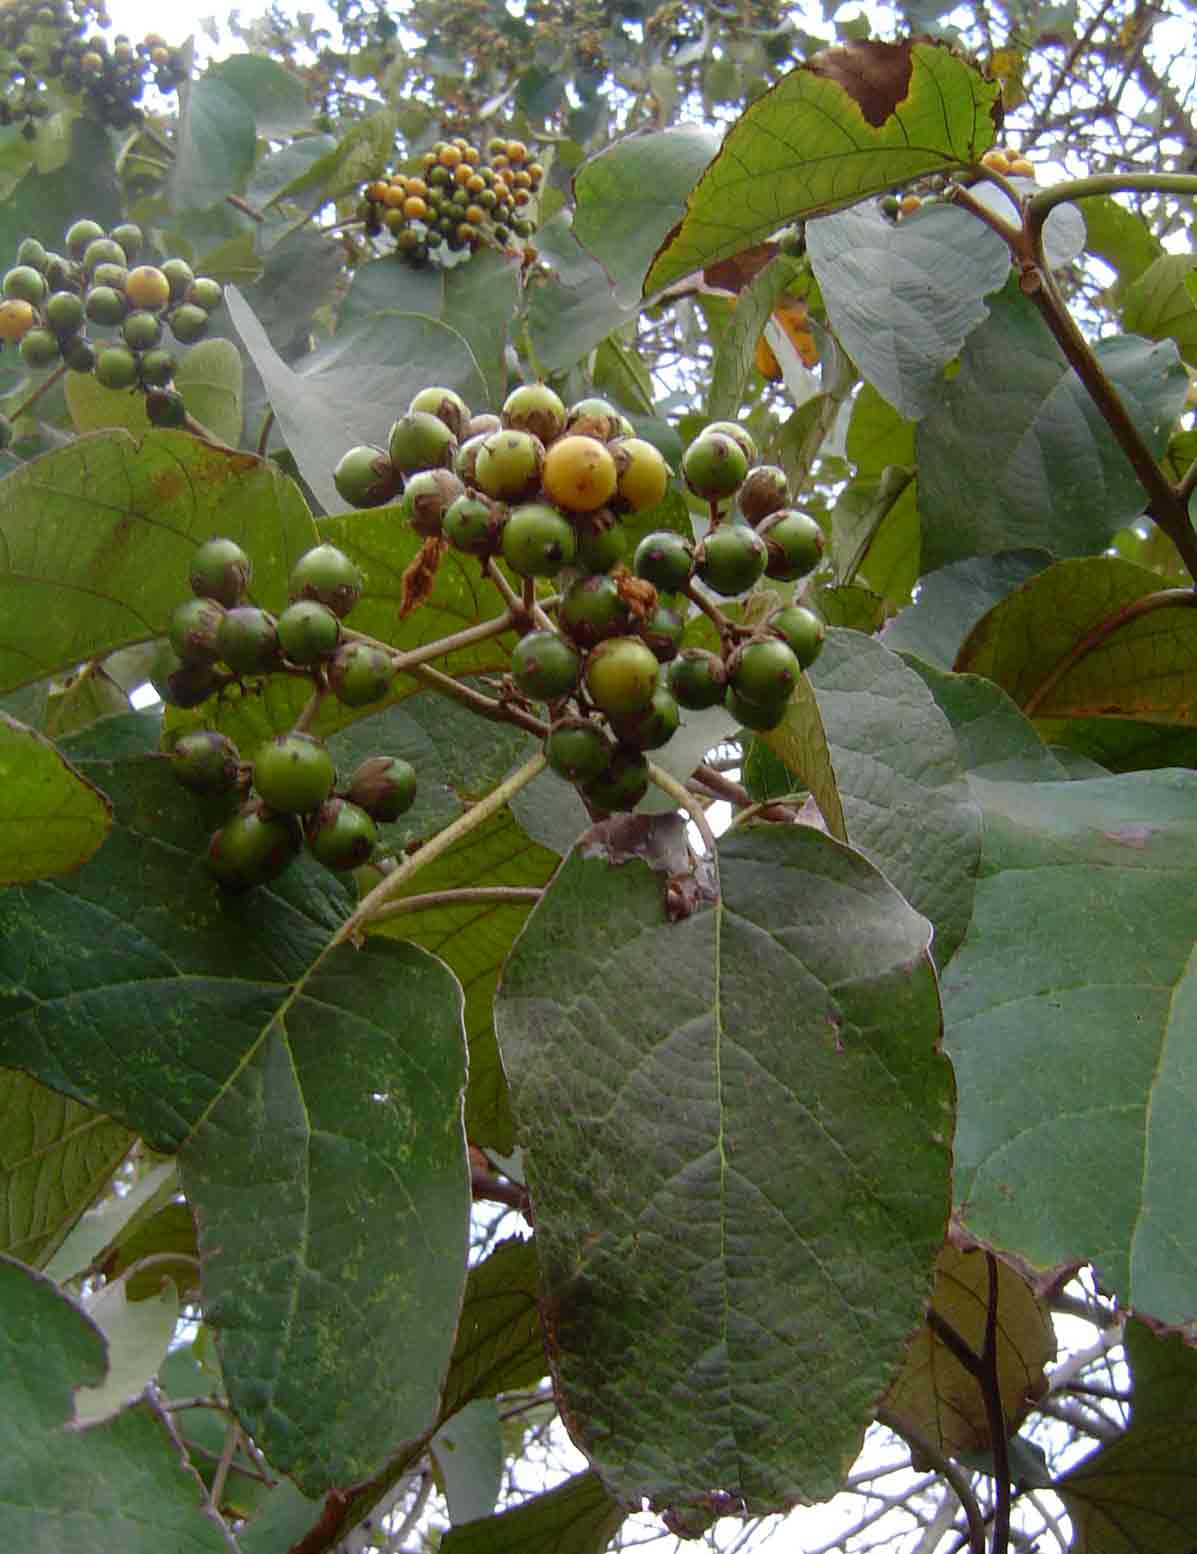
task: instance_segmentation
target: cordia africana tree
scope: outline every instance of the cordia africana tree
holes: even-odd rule
[[[1054,1490],[1064,1511],[1038,1526],[1062,1548],[1171,1554],[1194,1543],[1191,1195],[1184,1120],[1193,1106],[1194,665],[1193,261],[1164,249],[1124,195],[1191,203],[1197,178],[1149,166],[1048,185],[1003,137],[1002,85],[943,42],[848,40],[785,71],[717,136],[688,125],[620,137],[566,176],[535,117],[396,148],[389,108],[318,127],[298,76],[267,56],[231,58],[192,76],[186,52],[110,40],[91,11],[13,10],[3,292],[0,674],[0,1100],[3,1530],[14,1548],[279,1554],[397,1544],[359,1529],[417,1483],[398,1535],[413,1539],[434,1473],[448,1500],[447,1554],[534,1548],[599,1554],[642,1505],[683,1538],[835,1496],[874,1420],[906,1441],[932,1510],[914,1521],[926,1549],[1032,1547],[1023,1510]],[[495,1512],[499,1469],[533,1408],[555,1412],[590,1466],[516,1509]],[[671,407],[668,368],[636,352],[638,320],[703,318],[706,401]],[[1045,1418],[1096,1439],[1082,1463],[1054,1468],[1034,1437]],[[1094,1324],[1094,1347],[1053,1370],[1053,1310]],[[472,1198],[508,1206],[521,1228],[470,1252]],[[177,116],[141,120],[137,94],[150,76],[181,94]],[[1098,312],[1081,279],[1096,252],[1118,273]],[[1123,1343],[1126,1369],[1104,1392],[1086,1367]],[[1131,1403],[1129,1417],[1078,1411],[1094,1398]]]

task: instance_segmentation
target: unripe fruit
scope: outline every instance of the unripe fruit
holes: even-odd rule
[[[703,430],[702,436],[714,434],[730,437],[742,450],[750,466],[756,463],[759,455],[754,439],[738,422],[721,420],[712,422]]]
[[[658,685],[648,709],[634,717],[614,719],[613,726],[620,743],[641,750],[661,749],[673,736],[680,725],[680,706],[667,688]]]
[[[617,484],[614,504],[619,510],[639,512],[655,506],[663,499],[668,488],[669,469],[664,458],[655,446],[643,439],[632,437],[619,439],[610,444],[609,450],[615,462],[617,473]]]
[[[111,345],[100,349],[97,354],[95,368],[96,380],[111,390],[124,390],[134,386],[138,378],[137,358],[127,346]]]
[[[797,658],[784,641],[773,639],[749,641],[738,650],[728,665],[729,684],[739,698],[762,708],[776,708],[787,703],[801,675],[801,667]]]
[[[443,537],[456,549],[466,554],[482,557],[494,554],[500,546],[502,529],[506,516],[505,509],[485,498],[467,493],[457,498],[445,513],[442,525]]]
[[[647,760],[640,751],[622,747],[614,752],[605,770],[597,777],[582,785],[581,792],[594,807],[605,812],[631,811],[644,797],[649,785]]]
[[[742,525],[725,524],[706,535],[696,555],[696,567],[699,578],[713,591],[725,597],[738,595],[750,589],[764,572],[768,557],[767,547],[754,530]]]
[[[37,320],[37,315],[32,305],[27,302],[18,300],[8,300],[0,303],[0,342],[9,343],[17,343],[33,328]]]
[[[176,359],[169,351],[157,349],[147,351],[140,356],[138,365],[140,381],[145,386],[155,388],[166,388],[172,381],[177,365]]]
[[[122,325],[122,336],[126,344],[133,350],[144,351],[152,350],[158,345],[162,335],[162,325],[155,313],[145,310],[139,310],[127,315]]]
[[[130,261],[137,255],[144,243],[144,236],[141,228],[133,223],[124,223],[112,229],[108,235],[114,242],[118,243]]]
[[[172,258],[165,261],[160,267],[168,282],[171,298],[175,300],[181,299],[194,280],[194,273],[186,261],[179,258]]]
[[[723,701],[727,682],[726,668],[720,657],[703,649],[689,648],[682,651],[669,665],[668,682],[671,692],[682,707],[693,710],[702,710],[719,704]]]
[[[483,432],[468,437],[460,446],[454,459],[453,470],[467,487],[477,487],[476,470],[476,461],[478,453],[489,434]]]
[[[214,537],[200,545],[192,558],[189,575],[190,585],[196,597],[214,599],[230,610],[241,602],[252,575],[252,564],[248,556],[236,542],[224,537]]]
[[[305,830],[308,847],[320,863],[331,870],[339,872],[359,867],[368,862],[378,841],[378,832],[374,821],[364,809],[338,796],[329,799],[308,819]]]
[[[581,578],[571,585],[563,597],[558,612],[560,627],[579,647],[588,648],[607,637],[628,634],[632,627],[632,614],[616,580],[606,574],[600,573]]]
[[[660,661],[665,663],[675,657],[680,648],[684,633],[685,623],[682,613],[659,601],[652,611],[641,621],[637,633]]]
[[[168,637],[181,662],[214,662],[219,655],[218,638],[225,611],[216,600],[196,597],[182,602],[173,610],[168,627]]]
[[[696,495],[705,500],[716,501],[734,493],[747,477],[749,462],[739,442],[718,432],[704,432],[689,447],[683,456],[682,471],[687,484]]]
[[[138,309],[160,310],[166,306],[170,299],[170,283],[163,271],[156,266],[147,265],[137,267],[129,271],[126,283],[126,291],[130,304]]]
[[[103,286],[93,286],[86,294],[84,301],[85,313],[89,320],[102,326],[111,327],[120,323],[127,310],[126,295],[114,288]]]
[[[85,317],[83,301],[79,295],[70,291],[57,291],[50,296],[45,305],[45,318],[50,328],[61,337],[73,334],[83,325]]]
[[[251,804],[230,819],[210,840],[207,856],[208,867],[220,885],[227,890],[240,891],[265,883],[279,876],[298,854],[302,845],[302,831],[291,816],[264,814],[260,806]]]
[[[109,287],[123,294],[125,293],[128,275],[126,268],[122,265],[109,262],[102,262],[96,266],[90,274],[91,285]]]
[[[502,422],[508,427],[529,432],[547,445],[560,435],[565,426],[566,410],[564,403],[552,389],[543,384],[527,384],[517,388],[509,394],[502,407]]]
[[[210,729],[183,734],[175,743],[170,753],[173,774],[180,783],[192,791],[209,796],[217,796],[231,792],[237,787],[240,775],[240,756],[236,745],[226,736]]]
[[[788,703],[761,706],[742,699],[730,685],[725,694],[725,705],[728,711],[741,725],[754,731],[763,732],[776,728],[785,718]]]
[[[61,352],[57,336],[49,330],[40,327],[31,329],[23,336],[20,346],[21,357],[27,366],[35,370],[40,370],[54,365],[59,359]]]
[[[553,507],[540,503],[533,503],[513,509],[503,529],[501,543],[504,560],[519,575],[529,577],[553,577],[573,561],[576,550],[576,537],[570,522]]]
[[[768,552],[767,575],[774,580],[791,581],[807,576],[818,564],[825,548],[825,537],[818,523],[808,515],[795,510],[783,510],[762,530]]]
[[[553,630],[539,630],[528,633],[520,639],[512,653],[510,668],[512,679],[521,693],[533,700],[554,701],[570,693],[577,685],[581,670],[581,657],[573,647]]]
[[[195,662],[181,665],[169,673],[161,683],[155,678],[153,682],[165,703],[182,709],[190,709],[202,704],[227,683],[227,677],[211,664]]]
[[[458,447],[456,439],[445,422],[437,416],[424,411],[410,412],[393,424],[389,433],[388,450],[392,464],[404,474],[420,470],[452,466]]]
[[[784,471],[779,466],[761,465],[750,470],[737,495],[738,506],[746,521],[754,527],[771,514],[785,508],[789,502],[788,482]]]
[[[817,658],[822,648],[825,637],[825,626],[818,616],[802,606],[792,605],[784,608],[770,617],[766,628],[781,638],[793,652],[803,670],[809,668]]]
[[[420,390],[413,398],[409,406],[409,413],[417,412],[432,414],[442,421],[456,439],[461,438],[470,419],[470,410],[463,398],[452,389],[435,386]]]
[[[64,361],[70,370],[81,373],[89,373],[95,370],[96,351],[91,342],[82,336],[77,335],[63,340],[61,348]]]
[[[276,813],[305,814],[319,807],[333,790],[336,774],[333,759],[324,744],[309,734],[292,732],[278,735],[259,749],[253,763],[253,781],[255,789],[265,804]]]
[[[398,757],[376,756],[365,759],[353,772],[346,791],[347,797],[378,822],[394,822],[414,804],[417,788],[417,773],[410,763]]]
[[[385,697],[389,692],[394,673],[389,655],[383,649],[357,641],[342,643],[333,657],[328,669],[328,680],[333,693],[342,704],[354,707],[368,705]]]
[[[354,561],[332,544],[322,544],[305,553],[297,562],[291,572],[288,585],[289,599],[293,602],[302,599],[314,600],[325,605],[342,620],[351,611],[361,597],[364,582],[361,570]]]
[[[286,657],[293,663],[304,665],[315,663],[329,656],[335,651],[340,639],[340,624],[337,617],[327,606],[312,600],[301,600],[288,606],[280,615],[277,622],[279,640]]]
[[[474,484],[487,495],[497,500],[518,501],[536,494],[540,488],[544,449],[539,439],[524,431],[504,430],[486,437],[475,455],[474,468]]]
[[[570,435],[558,438],[546,451],[541,478],[545,493],[553,502],[571,512],[589,512],[605,506],[615,493],[617,481],[615,460],[604,444],[589,436]]]
[[[579,516],[576,526],[577,548],[575,563],[584,573],[599,574],[608,572],[624,559],[628,542],[627,533],[616,515],[608,509],[600,509],[595,513]]]
[[[384,450],[368,445],[359,445],[348,450],[337,463],[333,473],[333,480],[339,495],[354,508],[364,509],[383,505],[391,500],[400,489],[401,479]]]
[[[283,659],[274,618],[263,610],[252,606],[240,606],[226,610],[218,636],[217,643],[221,660],[239,675],[268,672],[278,667]]]
[[[25,237],[19,245],[16,256],[17,265],[29,265],[44,272],[49,257],[43,244],[34,237]]]
[[[41,271],[29,265],[18,265],[6,272],[3,278],[2,287],[3,295],[6,299],[23,301],[36,305],[41,303],[47,295],[47,285]]]
[[[577,783],[586,783],[600,776],[606,769],[613,753],[610,741],[597,723],[582,719],[566,719],[554,724],[545,742],[544,751],[547,763],[552,770],[568,780]]]
[[[105,236],[104,229],[96,222],[84,219],[76,222],[68,229],[65,238],[67,250],[71,257],[77,260],[81,258],[90,243]]]
[[[453,502],[465,494],[462,481],[448,469],[418,471],[408,478],[400,504],[400,513],[420,535],[435,537],[442,533],[444,515]]]
[[[478,435],[484,438],[503,429],[501,417],[492,413],[483,412],[471,416],[463,430],[464,438],[471,439]]]
[[[187,415],[186,406],[181,394],[170,388],[148,388],[145,397],[145,411],[151,424],[158,427],[181,428],[187,424]]]
[[[82,266],[90,276],[100,264],[110,264],[118,266],[123,270],[127,270],[128,256],[120,245],[107,237],[102,237],[92,241],[87,247],[82,256]]]
[[[568,409],[565,428],[568,432],[592,436],[605,443],[620,435],[622,418],[620,414],[610,402],[595,395],[577,402]]]
[[[671,531],[654,531],[642,539],[636,550],[633,560],[633,569],[637,575],[665,592],[675,592],[687,587],[694,565],[694,547],[686,538]]]
[[[647,709],[659,682],[659,662],[649,647],[636,637],[606,638],[588,656],[585,672],[587,689],[595,704],[611,718],[631,717]]]
[[[191,304],[184,304],[175,308],[169,315],[169,323],[172,334],[181,343],[187,344],[196,342],[206,334],[208,327],[208,315],[203,309]]]
[[[200,276],[196,278],[188,288],[185,295],[186,304],[197,306],[209,314],[221,305],[223,298],[223,289],[220,283],[213,278]]]

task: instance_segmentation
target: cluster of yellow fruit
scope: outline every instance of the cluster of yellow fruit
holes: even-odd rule
[[[993,147],[981,157],[981,165],[1003,176],[1036,178],[1035,166],[1014,147]]]
[[[388,232],[394,240],[396,254],[410,264],[446,263],[451,255],[471,252],[484,245],[506,246],[513,237],[527,238],[535,228],[528,212],[544,178],[544,169],[522,141],[494,138],[486,145],[486,161],[478,147],[462,138],[436,143],[421,159],[419,172],[396,172],[367,184],[358,214],[370,236]]]

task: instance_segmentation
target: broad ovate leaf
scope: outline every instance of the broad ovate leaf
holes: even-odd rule
[[[71,766],[51,740],[0,712],[0,887],[68,874],[81,867],[103,844],[111,824],[111,807],[104,794]]]

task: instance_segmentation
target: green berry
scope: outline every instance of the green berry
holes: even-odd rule
[[[177,365],[175,357],[168,350],[155,349],[144,352],[139,359],[139,378],[144,387],[165,388],[172,382]]]
[[[629,634],[632,626],[632,612],[616,579],[603,573],[581,577],[571,585],[562,598],[557,615],[561,628],[579,647],[588,648],[607,637]]]
[[[638,628],[638,635],[650,648],[659,661],[667,662],[675,657],[679,650],[684,636],[685,620],[681,613],[665,603],[659,602],[641,622]]]
[[[355,707],[368,705],[384,698],[389,692],[394,674],[390,657],[384,650],[365,643],[353,641],[341,644],[328,667],[328,680],[335,696],[345,705]]]
[[[530,433],[516,430],[503,430],[486,437],[476,453],[474,461],[474,482],[481,491],[497,500],[520,501],[538,493],[544,457],[544,445]]]
[[[669,664],[668,681],[671,692],[682,707],[693,710],[702,710],[723,702],[727,681],[726,669],[720,657],[703,649],[689,648],[684,650]]]
[[[633,560],[633,569],[637,575],[663,591],[670,592],[681,590],[687,586],[694,566],[694,548],[690,541],[671,531],[654,531],[643,538],[637,547]]]
[[[750,589],[764,572],[768,557],[767,547],[755,531],[743,525],[725,524],[707,535],[698,550],[696,558],[697,574],[704,584],[718,594],[727,597],[738,595]]]
[[[197,597],[213,599],[231,609],[241,602],[252,576],[252,564],[246,553],[236,542],[224,537],[214,537],[201,544],[192,557],[189,575],[190,588]]]
[[[573,561],[576,551],[576,539],[574,530],[568,519],[551,506],[541,503],[533,503],[513,509],[502,531],[502,552],[505,562],[519,575],[527,577],[553,577]]]
[[[96,380],[111,390],[124,390],[134,386],[138,379],[138,365],[136,356],[127,346],[111,345],[100,349],[97,354],[95,369]]]
[[[442,528],[443,537],[456,549],[466,554],[482,557],[492,555],[499,549],[505,513],[503,508],[483,497],[466,493],[456,499],[445,513]]]
[[[166,277],[170,291],[170,297],[177,301],[183,297],[195,278],[191,267],[181,258],[172,258],[165,261],[160,267],[162,274]]]
[[[451,467],[458,450],[457,440],[446,424],[437,416],[424,411],[415,411],[403,416],[392,425],[388,441],[388,453],[394,467],[405,475],[421,470]]]
[[[180,428],[187,424],[187,410],[182,395],[175,390],[168,388],[147,388],[145,395],[145,408],[147,416],[152,425],[159,427]]]
[[[7,416],[0,414],[0,451],[7,449],[12,443],[14,435],[13,423]]]
[[[773,515],[761,532],[768,550],[767,575],[774,580],[791,581],[807,576],[819,563],[825,547],[825,537],[818,523],[807,514],[794,510],[783,509]]]
[[[72,335],[83,326],[85,315],[83,301],[79,295],[71,291],[56,291],[46,301],[44,310],[46,321],[55,334],[61,337]]]
[[[414,472],[407,480],[400,504],[400,513],[418,534],[428,537],[436,537],[442,533],[445,513],[454,501],[465,494],[463,482],[447,468]]]
[[[162,334],[162,324],[155,314],[146,310],[140,310],[127,315],[122,325],[122,336],[126,344],[135,351],[148,351],[153,349],[159,344]]]
[[[240,606],[226,610],[217,641],[220,658],[235,674],[244,675],[270,672],[281,665],[282,655],[275,619],[263,610],[252,606]]]
[[[347,797],[377,821],[392,822],[401,817],[414,803],[417,790],[417,773],[410,763],[398,757],[374,756],[363,761],[352,774],[346,792]]]
[[[180,784],[202,795],[217,796],[232,792],[238,785],[240,777],[240,756],[236,746],[227,736],[212,730],[201,730],[182,735],[175,743],[170,752],[173,773]]]
[[[738,441],[720,432],[705,432],[692,443],[683,456],[682,471],[688,487],[703,500],[716,501],[731,495],[740,487],[748,473],[749,460]]]
[[[331,655],[339,644],[341,630],[338,618],[327,606],[312,600],[300,600],[288,606],[278,617],[277,626],[279,641],[286,656],[292,663],[304,665],[315,663]]]
[[[761,465],[751,469],[737,494],[737,502],[741,512],[748,523],[755,526],[771,514],[787,506],[789,499],[788,482],[784,471],[779,467],[771,465]]]
[[[364,584],[363,575],[355,562],[337,547],[327,543],[316,547],[302,555],[292,570],[288,585],[289,599],[293,602],[302,599],[314,600],[325,605],[341,619],[348,615],[361,597]]]
[[[512,653],[510,671],[515,685],[525,696],[538,701],[554,701],[572,692],[578,683],[581,670],[581,658],[577,651],[556,632],[549,630],[536,630],[528,633],[520,639]]]
[[[339,495],[352,506],[359,509],[373,508],[388,503],[400,491],[401,479],[385,451],[370,445],[358,445],[348,450],[337,463],[333,473],[333,480]]]
[[[175,308],[169,315],[169,326],[174,337],[181,343],[188,344],[196,342],[206,334],[208,326],[208,315],[203,309],[191,304],[185,303]]]
[[[209,314],[221,305],[223,298],[223,289],[219,282],[209,277],[197,277],[186,291],[185,298],[186,303],[201,308],[204,312]]]
[[[183,709],[191,709],[205,702],[228,682],[228,678],[212,664],[196,662],[180,665],[167,674],[162,682],[154,677],[153,682],[166,704]]]
[[[96,222],[87,219],[75,222],[67,231],[65,241],[68,253],[75,260],[81,259],[89,244],[104,237],[104,229]]]
[[[544,751],[547,763],[552,770],[568,780],[577,783],[586,783],[600,776],[606,769],[613,753],[611,743],[599,724],[583,719],[565,719],[553,725],[545,742]]]
[[[208,846],[207,861],[209,869],[220,885],[228,891],[242,891],[267,882],[279,876],[297,856],[302,846],[302,832],[296,821],[290,815],[273,815],[264,813],[259,805],[251,804],[246,806],[213,835]]]
[[[378,841],[377,825],[366,810],[340,797],[329,798],[308,820],[305,829],[308,847],[319,862],[331,870],[339,872],[357,868],[368,862]]]
[[[591,652],[587,660],[585,674],[587,689],[595,704],[611,718],[632,717],[644,711],[650,706],[659,682],[659,662],[649,647],[637,638],[627,636],[605,639]]]
[[[741,448],[749,465],[755,464],[759,456],[755,442],[751,436],[739,423],[732,421],[714,421],[707,426],[701,435],[705,436],[713,434],[729,437]]]
[[[743,726],[754,731],[765,732],[776,728],[785,718],[788,702],[777,705],[763,706],[743,700],[730,685],[725,694],[725,705],[729,713]]]
[[[253,781],[255,789],[265,804],[276,813],[291,814],[308,813],[318,808],[332,792],[336,775],[332,757],[322,742],[305,733],[291,732],[277,735],[259,749],[253,763]]]
[[[40,270],[30,265],[19,265],[7,271],[3,278],[2,286],[3,296],[8,299],[26,301],[36,306],[42,302],[47,294],[47,283]]]
[[[552,389],[543,384],[529,384],[518,387],[509,394],[502,407],[502,422],[506,427],[530,433],[544,444],[550,443],[561,434],[565,427],[566,409],[564,403]]]
[[[90,276],[91,285],[109,287],[125,294],[127,299],[127,289],[128,271],[123,265],[105,262],[96,266]]]
[[[749,641],[736,652],[728,666],[729,684],[739,699],[764,708],[783,706],[788,702],[802,672],[797,657],[784,642],[776,638]]]
[[[626,530],[616,515],[609,510],[601,509],[592,513],[578,515],[576,525],[577,547],[575,563],[580,570],[589,574],[608,573],[624,559],[628,542]]]
[[[123,319],[127,310],[127,300],[125,294],[115,288],[103,286],[94,286],[87,291],[84,300],[84,308],[86,316],[90,321],[105,327],[112,327],[119,324]]]
[[[70,370],[79,373],[91,373],[94,369],[97,353],[91,342],[84,337],[76,336],[62,341],[62,354],[65,363]]]
[[[598,810],[608,812],[630,811],[645,797],[649,784],[647,758],[638,750],[621,747],[616,749],[603,772],[597,777],[583,784],[581,790],[588,801]]]
[[[56,364],[60,358],[61,352],[60,343],[57,337],[52,331],[42,328],[33,328],[28,331],[21,340],[20,353],[23,362],[32,369],[41,370]]]
[[[223,608],[215,599],[193,598],[178,604],[172,613],[168,628],[168,637],[181,662],[214,662],[219,656],[218,637],[225,613]]]
[[[127,269],[128,257],[121,245],[106,237],[101,237],[88,244],[82,256],[82,266],[90,276],[100,264],[111,264],[119,266],[123,270]]]
[[[781,638],[793,652],[803,670],[809,668],[817,658],[822,648],[825,636],[825,626],[816,614],[801,606],[793,605],[784,608],[770,617],[766,628]]]
[[[460,439],[470,419],[470,410],[461,396],[451,389],[435,386],[430,386],[418,392],[413,398],[409,406],[409,413],[415,412],[433,414],[448,427],[454,438]]]
[[[593,436],[604,442],[609,442],[620,435],[622,417],[616,408],[605,398],[594,396],[579,400],[569,408],[566,419],[566,430],[571,433]]]
[[[129,271],[126,278],[126,292],[130,305],[136,308],[158,312],[167,306],[171,295],[169,280],[162,270],[152,265],[142,265]]]
[[[673,736],[680,725],[680,713],[679,704],[667,688],[658,685],[649,707],[641,713],[628,718],[613,719],[613,727],[621,743],[641,750],[662,748]]]
[[[144,236],[141,228],[133,223],[124,223],[112,229],[108,236],[119,245],[130,261],[134,259],[144,244]]]
[[[16,256],[17,265],[27,265],[44,272],[49,257],[46,250],[40,241],[32,237],[25,237],[19,245]]]

